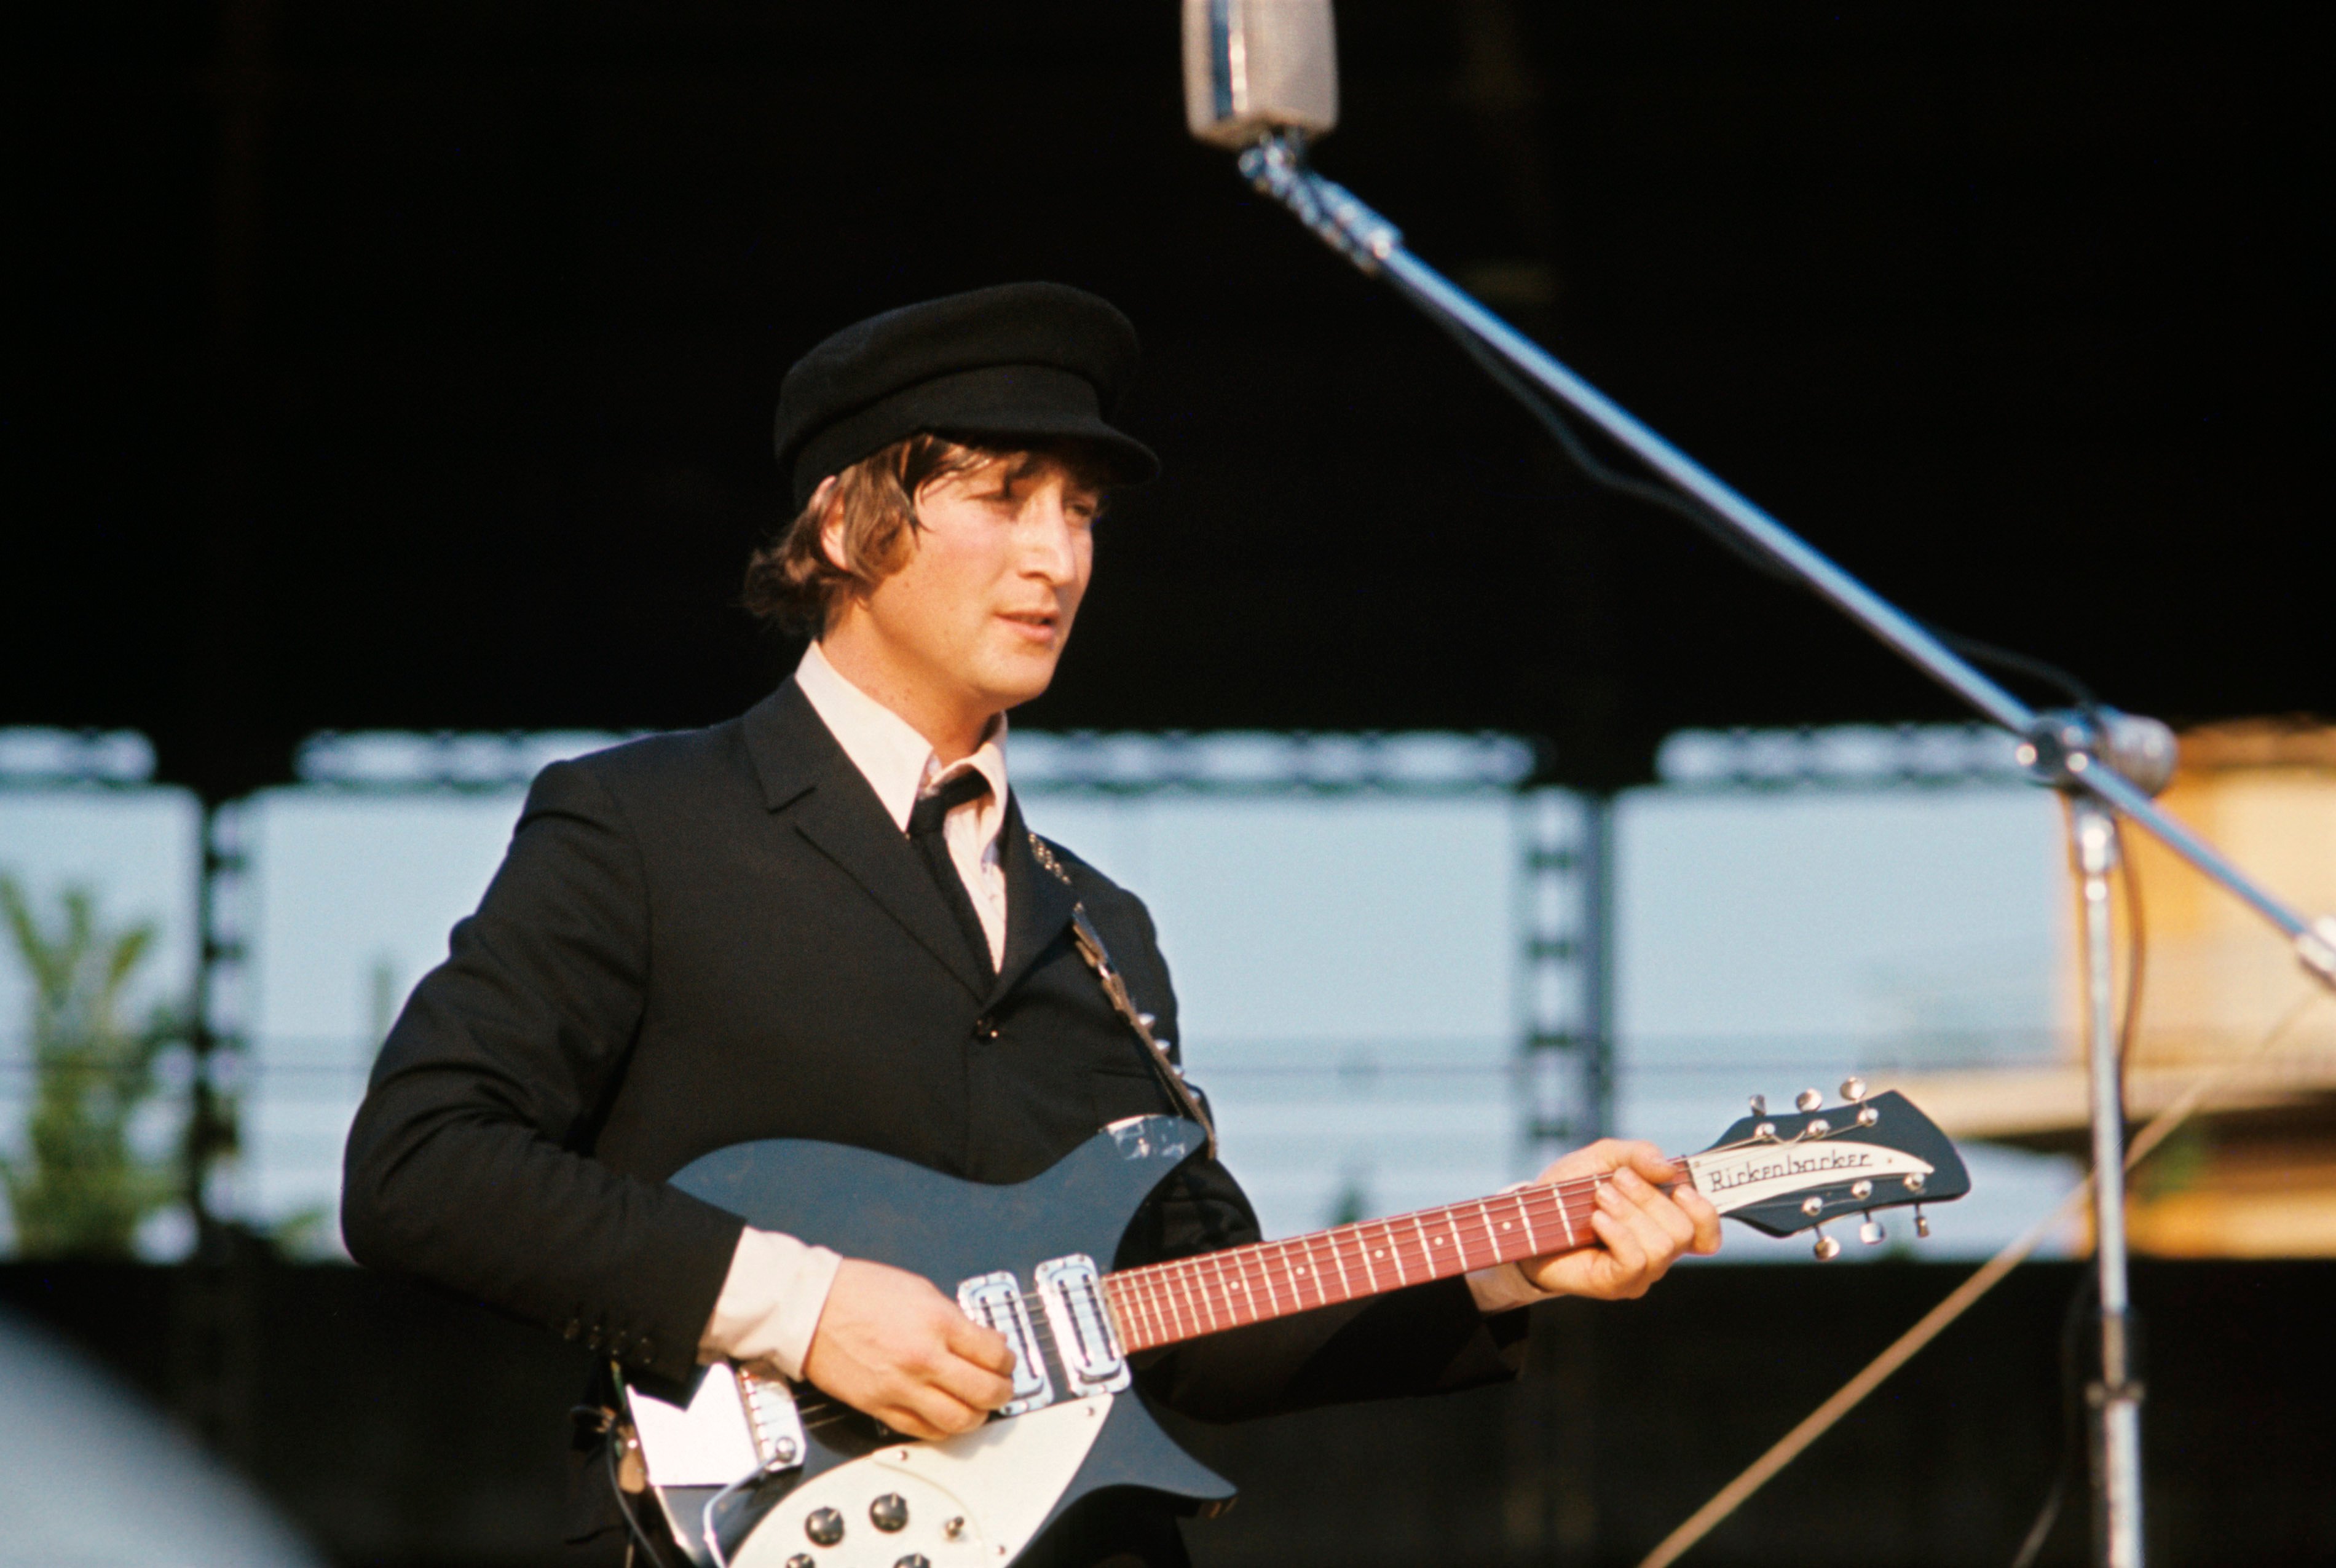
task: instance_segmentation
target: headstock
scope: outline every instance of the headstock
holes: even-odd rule
[[[1869,1096],[1863,1080],[1853,1078],[1842,1085],[1843,1105],[1826,1109],[1817,1090],[1803,1090],[1792,1114],[1769,1115],[1760,1096],[1752,1099],[1752,1114],[1733,1124],[1712,1146],[1686,1159],[1697,1187],[1720,1212],[1776,1237],[1788,1236],[1854,1214],[1864,1215],[1859,1238],[1870,1245],[1884,1239],[1883,1226],[1873,1215],[1881,1209],[1914,1205],[1917,1235],[1929,1234],[1920,1205],[1959,1198],[1970,1191],[1969,1174],[1950,1139],[1895,1090]],[[1820,1234],[1815,1256],[1828,1261],[1841,1251],[1837,1240]]]

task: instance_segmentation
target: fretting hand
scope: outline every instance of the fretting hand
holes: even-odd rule
[[[1685,1252],[1710,1255],[1720,1248],[1720,1215],[1701,1193],[1679,1180],[1679,1173],[1652,1144],[1606,1138],[1553,1162],[1536,1180],[1544,1184],[1611,1174],[1597,1186],[1591,1222],[1600,1244],[1582,1250],[1527,1260],[1519,1265],[1526,1279],[1543,1290],[1606,1300],[1634,1299],[1645,1293]]]

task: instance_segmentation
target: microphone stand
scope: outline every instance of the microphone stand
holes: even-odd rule
[[[1379,277],[1445,328],[1471,338],[1701,503],[1716,521],[1993,723],[2020,738],[2019,758],[2033,778],[2068,798],[2075,862],[2082,890],[2097,1267],[2100,1284],[2101,1379],[2090,1388],[2095,1560],[2107,1568],[2142,1568],[2141,1387],[2131,1376],[2123,1174],[2124,1094],[2115,1002],[2108,886],[2117,853],[2117,819],[2131,820],[2280,931],[2310,975],[2336,991],[2336,917],[2312,922],[2262,888],[2196,834],[2153,803],[2151,793],[2118,769],[2105,713],[2035,713],[1949,648],[1939,638],[1703,468],[1410,252],[1395,225],[1306,165],[1302,131],[1271,131],[1240,153],[1239,169],[1256,190],[1282,202],[1310,229],[1367,275]]]

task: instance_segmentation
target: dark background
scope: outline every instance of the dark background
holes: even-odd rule
[[[1516,1384],[1454,1397],[1332,1409],[1226,1428],[1175,1422],[1176,1435],[1243,1490],[1231,1514],[1186,1527],[1198,1568],[1627,1568],[1965,1277],[1969,1266],[1891,1262],[1822,1269],[1724,1266],[1682,1268],[1639,1303],[1560,1302],[1537,1309],[1527,1374]],[[355,1568],[615,1568],[618,1552],[561,1553],[567,1409],[585,1382],[581,1349],[405,1283],[347,1269],[259,1267],[244,1282],[255,1352],[229,1454],[331,1561]],[[2080,1265],[2051,1262],[2020,1269],[1686,1558],[1696,1568],[1960,1568],[2010,1563],[2063,1456],[2059,1329]],[[2321,1334],[2296,1332],[2336,1316],[2336,1264],[2138,1262],[2133,1287],[2151,1334],[2146,1433],[2151,1562],[2192,1568],[2314,1568],[2336,1560],[2336,1511],[2327,1506],[2336,1387]],[[145,1391],[168,1396],[170,1372],[153,1328],[193,1280],[127,1265],[0,1264],[0,1309],[46,1322]],[[2042,1562],[2061,1568],[2088,1560],[2082,1479]]]
[[[782,505],[766,427],[783,367],[833,326],[904,300],[1012,278],[1053,277],[1103,291],[1137,318],[1150,357],[1124,419],[1164,454],[1168,477],[1120,502],[1076,649],[1037,726],[1500,727],[1550,739],[1552,777],[1604,784],[1644,776],[1655,740],[1679,725],[1946,718],[1954,709],[1813,602],[1755,578],[1673,518],[1588,492],[1452,347],[1184,137],[1170,0],[942,5],[225,0],[219,6],[92,2],[8,10],[7,581],[0,722],[138,726],[158,739],[164,774],[222,795],[285,774],[290,743],[313,729],[675,726],[725,716],[767,688],[793,656],[734,608],[740,563]],[[1522,0],[1348,0],[1339,10],[1346,120],[1319,162],[1405,226],[1415,246],[1747,492],[1918,614],[2076,667],[2113,701],[2180,720],[2333,707],[2326,633],[2324,141],[2315,8],[2302,5],[1529,4]]]
[[[1751,575],[1675,520],[1590,491],[1446,343],[1184,138],[1169,0],[591,4],[585,0],[87,0],[0,11],[5,276],[0,723],[139,727],[157,739],[164,775],[222,798],[286,775],[292,742],[315,729],[676,726],[719,718],[752,702],[794,657],[734,608],[743,556],[781,511],[767,423],[784,365],[834,326],[910,298],[1021,277],[1078,282],[1122,303],[1150,346],[1126,421],[1167,459],[1167,477],[1119,502],[1076,653],[1027,721],[1041,727],[1497,727],[1547,738],[1552,778],[1597,786],[1638,780],[1675,726],[1953,717],[1952,706],[1814,604]],[[1339,9],[1346,120],[1319,162],[1404,226],[1418,250],[1886,594],[1951,627],[2068,664],[2119,704],[2181,720],[2336,708],[2327,614],[2324,49],[2311,5],[1897,5],[1348,0]],[[1549,1311],[1534,1375],[1517,1389],[1199,1436],[1250,1499],[1193,1538],[1206,1563],[1631,1561],[1951,1285],[1955,1270],[1903,1267],[1808,1275],[1696,1270],[1634,1308]],[[205,1318],[203,1272],[16,1265],[0,1290],[181,1407],[345,1563],[537,1563],[555,1523],[569,1349],[457,1303],[347,1271],[262,1270],[235,1288],[247,1370],[190,1402],[153,1324]],[[2000,1563],[2039,1500],[2059,1442],[2054,1349],[2068,1271],[2027,1269],[1713,1538],[1710,1562]],[[2151,1517],[2169,1561],[2327,1562],[2330,1439],[2321,1265],[2144,1267],[2152,1324]]]

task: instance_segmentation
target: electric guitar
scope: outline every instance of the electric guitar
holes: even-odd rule
[[[1131,1356],[1242,1325],[1595,1243],[1590,1222],[1599,1175],[1136,1268],[1106,1271],[1132,1217],[1163,1179],[1202,1147],[1202,1129],[1186,1119],[1153,1115],[1113,1123],[1043,1174],[1014,1186],[971,1183],[867,1150],[782,1139],[734,1145],[694,1162],[673,1183],[749,1222],[923,1274],[1007,1341],[1016,1357],[1011,1401],[978,1430],[938,1442],[906,1439],[820,1393],[726,1365],[708,1368],[687,1388],[626,1378],[618,1438],[620,1485],[656,1499],[675,1540],[704,1568],[1006,1568],[1070,1504],[1105,1487],[1147,1487],[1196,1509],[1229,1504],[1234,1489],[1174,1445],[1131,1386]],[[1883,1239],[1876,1210],[1919,1204],[1963,1196],[1970,1179],[1950,1140],[1897,1092],[1871,1096],[1853,1078],[1836,1108],[1806,1090],[1796,1114],[1767,1115],[1760,1100],[1713,1145],[1672,1164],[1722,1213],[1776,1237],[1820,1227],[1819,1259],[1840,1253],[1824,1224],[1856,1214],[1867,1242]]]

